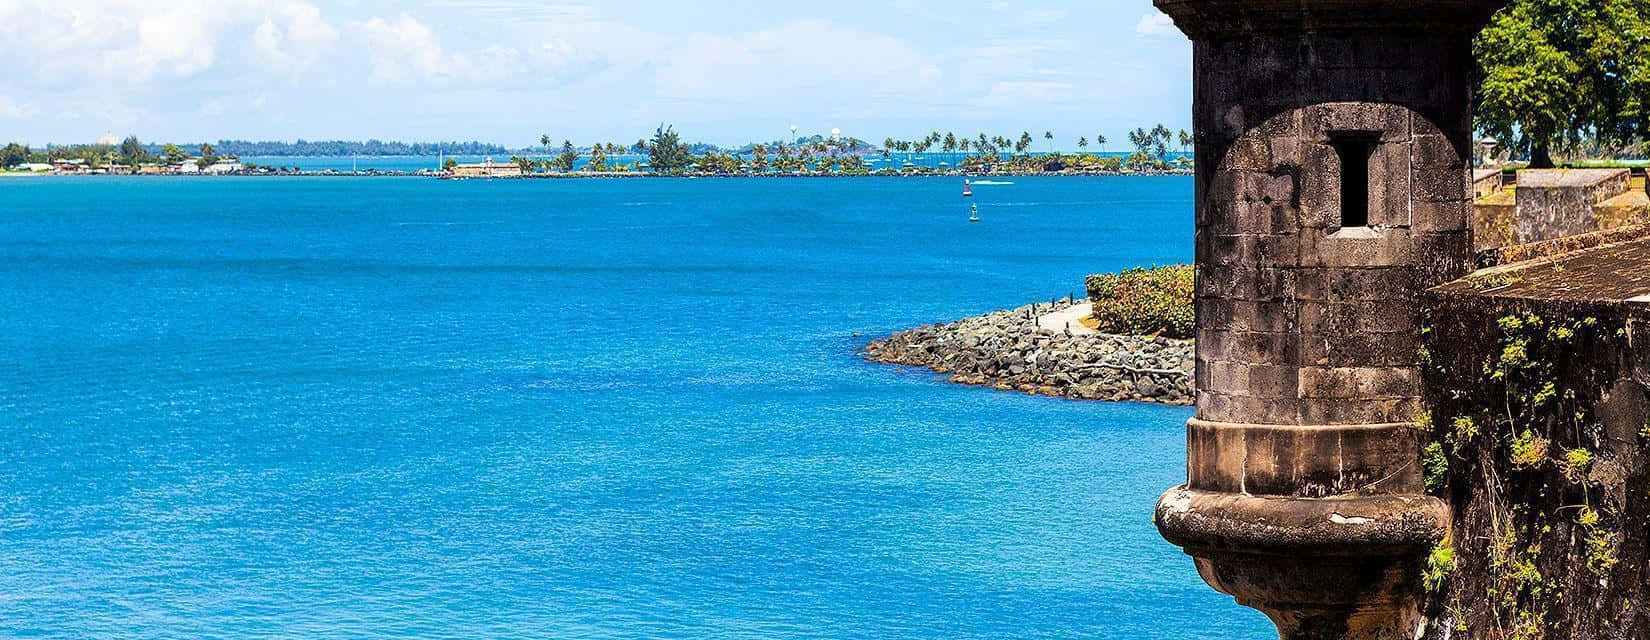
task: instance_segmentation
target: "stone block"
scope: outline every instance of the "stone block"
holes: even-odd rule
[[[1470,175],[1464,171],[1426,169],[1415,171],[1412,176],[1413,190],[1412,199],[1418,202],[1459,202],[1469,198],[1471,192]]]
[[[1303,423],[1329,425],[1405,423],[1412,422],[1421,410],[1421,401],[1417,398],[1396,399],[1313,399],[1302,403],[1300,417]]]
[[[1299,264],[1304,267],[1366,267],[1399,266],[1411,264],[1414,258],[1410,232],[1405,229],[1391,229],[1377,230],[1365,228],[1347,228],[1330,234],[1303,232],[1302,239],[1305,244],[1300,250]]]
[[[1306,367],[1299,370],[1299,388],[1303,398],[1390,399],[1418,397],[1420,393],[1419,372],[1414,366],[1408,367],[1357,367],[1335,368]]]
[[[1344,368],[1349,367],[1392,367],[1415,366],[1418,360],[1419,338],[1417,332],[1395,332],[1382,334],[1358,334],[1332,336],[1320,334],[1303,335],[1297,342],[1300,365],[1304,367]]]
[[[1371,160],[1369,219],[1371,226],[1393,228],[1411,226],[1411,169],[1409,144],[1380,144],[1375,147]]]
[[[1199,330],[1198,335],[1198,352],[1208,358],[1250,364],[1290,365],[1297,363],[1298,340],[1296,334],[1241,331]]]
[[[1467,169],[1465,159],[1447,137],[1437,134],[1416,135],[1410,147],[1411,162],[1417,169],[1445,169],[1463,171]]]
[[[1405,301],[1413,299],[1417,292],[1414,270],[1407,266],[1335,268],[1303,268],[1295,271],[1295,298],[1302,301],[1333,302],[1376,301]]]
[[[1260,398],[1233,395],[1212,391],[1200,391],[1196,399],[1197,415],[1200,419],[1227,422],[1239,421],[1263,424],[1297,424],[1301,418],[1302,412],[1301,401],[1294,399]]]
[[[1299,329],[1307,334],[1316,334],[1334,338],[1351,335],[1408,332],[1414,331],[1416,314],[1414,305],[1399,301],[1356,302],[1300,302]]]
[[[1472,209],[1472,203],[1465,201],[1443,202],[1432,202],[1418,201],[1412,203],[1411,229],[1418,233],[1431,233],[1449,231],[1463,231],[1469,228],[1469,213]]]
[[[1341,102],[1312,105],[1306,109],[1305,121],[1306,137],[1320,143],[1329,143],[1336,135],[1348,133],[1370,133],[1379,134],[1379,141],[1383,143],[1400,143],[1410,141],[1411,130],[1409,111],[1397,105],[1372,102]],[[1380,82],[1380,72],[1365,73],[1359,72],[1348,76],[1350,82]]]

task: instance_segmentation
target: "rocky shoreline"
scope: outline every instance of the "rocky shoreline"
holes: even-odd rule
[[[1084,300],[1061,304],[1042,303],[909,330],[870,343],[865,349],[867,360],[889,364],[924,367],[949,376],[952,382],[1064,398],[1124,402],[1149,402],[1186,406],[1194,403],[1194,342],[1145,336],[1122,336],[1040,328],[1037,318],[1088,303]]]

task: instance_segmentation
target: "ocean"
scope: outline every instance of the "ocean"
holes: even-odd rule
[[[1192,258],[1191,177],[1020,178],[975,188],[983,222],[969,225],[959,180],[941,178],[469,181],[410,178],[38,178],[0,179],[0,637],[117,639],[235,638],[964,639],[1054,638],[1259,640],[1276,636],[1264,618],[1203,586],[1187,557],[1157,536],[1150,517],[1156,495],[1184,479],[1184,407],[1074,402],[951,385],[933,374],[864,362],[857,352],[872,336],[1080,292],[1084,274]]]

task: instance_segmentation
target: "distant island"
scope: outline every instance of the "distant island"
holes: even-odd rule
[[[1151,129],[1139,128],[1129,134],[1133,152],[1107,153],[1105,135],[1088,136],[1075,138],[1076,152],[1064,151],[1051,130],[1034,137],[1029,130],[1014,136],[979,134],[973,136],[935,131],[913,140],[887,138],[879,145],[838,132],[728,147],[684,141],[672,126],[662,125],[651,136],[632,143],[597,143],[581,146],[543,134],[537,146],[514,149],[483,142],[314,141],[270,142],[231,140],[187,145],[144,143],[133,135],[118,143],[108,138],[95,144],[49,145],[40,149],[13,142],[0,149],[0,170],[15,173],[148,175],[214,174],[253,175],[426,175],[453,178],[612,177],[639,176],[833,176],[975,174],[981,175],[1174,173],[1190,171],[1191,134],[1159,125]],[[306,171],[279,161],[286,158],[393,157],[445,157],[442,168],[398,171]]]

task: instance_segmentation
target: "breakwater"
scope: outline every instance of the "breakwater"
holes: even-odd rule
[[[1073,399],[1189,405],[1193,403],[1194,342],[1146,336],[1121,336],[1041,327],[1037,318],[1069,309],[1074,303],[1058,304],[1043,303],[912,329],[872,342],[864,349],[867,359],[881,363],[922,367],[950,376],[952,382]]]

